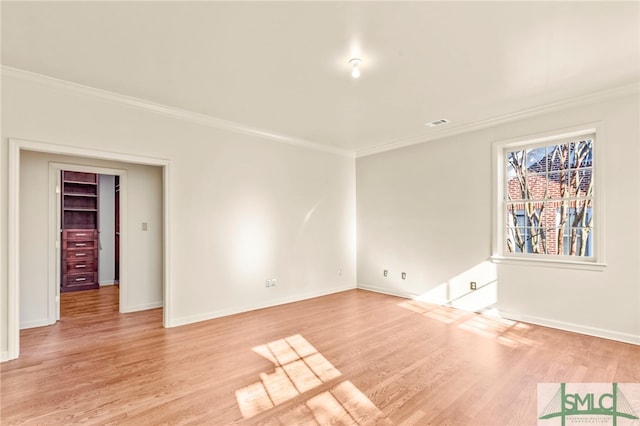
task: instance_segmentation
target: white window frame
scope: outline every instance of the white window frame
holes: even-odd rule
[[[605,149],[605,142],[601,122],[588,124],[504,140],[498,140],[493,143],[493,197],[492,258],[492,262],[510,264],[594,270],[602,270],[606,266],[605,257],[604,179]],[[506,251],[505,231],[506,223],[504,203],[505,189],[505,150],[526,146],[537,145],[550,145],[575,140],[584,135],[594,135],[593,152],[593,176],[594,182],[592,235],[593,241],[593,253],[592,257],[566,256],[520,253],[510,253]]]

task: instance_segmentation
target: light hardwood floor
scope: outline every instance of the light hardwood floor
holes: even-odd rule
[[[21,331],[21,358],[1,364],[1,425],[26,424],[64,425],[76,423],[149,425],[154,424],[270,424],[535,425],[539,415],[535,397],[538,382],[640,382],[640,347],[436,306],[422,305],[400,298],[356,290],[171,329],[163,329],[161,309],[129,314],[117,313],[117,287],[105,287],[99,290],[64,294],[62,320],[56,325]]]

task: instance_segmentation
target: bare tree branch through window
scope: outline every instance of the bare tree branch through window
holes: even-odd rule
[[[588,257],[593,256],[593,237],[592,233],[594,193],[593,148],[593,135],[568,142],[543,146],[520,147],[505,150],[505,187],[504,208],[506,221],[504,225],[506,249],[508,253],[525,253],[551,255]]]

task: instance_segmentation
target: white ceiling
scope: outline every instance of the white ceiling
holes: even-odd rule
[[[2,64],[223,119],[286,136],[358,152],[405,140],[428,139],[432,130],[425,123],[444,117],[452,121],[445,126],[461,126],[598,91],[639,82],[640,70],[640,2],[164,2],[2,2]],[[349,58],[362,57],[362,76],[357,81],[350,76]]]

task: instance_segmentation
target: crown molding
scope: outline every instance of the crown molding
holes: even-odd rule
[[[356,158],[359,158],[396,149],[466,133],[548,113],[551,113],[573,107],[595,103],[616,98],[640,93],[640,84],[636,83],[626,85],[617,87],[543,105],[471,123],[448,127],[434,132],[428,135],[422,135],[404,139],[356,151]]]
[[[213,128],[257,137],[274,141],[352,158],[356,155],[353,151],[337,148],[316,142],[298,138],[275,132],[207,115],[165,105],[142,99],[84,85],[52,77],[18,68],[2,65],[2,75],[38,83],[52,87],[65,89],[77,93],[146,111],[155,113]]]
[[[243,124],[150,101],[76,83],[13,67],[2,65],[2,75],[30,81],[54,87],[66,89],[74,92],[170,117],[213,128],[257,137],[269,140],[352,158],[359,158],[414,145],[487,128],[535,116],[554,112],[573,107],[595,103],[606,100],[638,93],[640,88],[638,82],[531,108],[471,123],[449,126],[444,129],[439,129],[427,135],[419,135],[354,151],[335,147]]]

